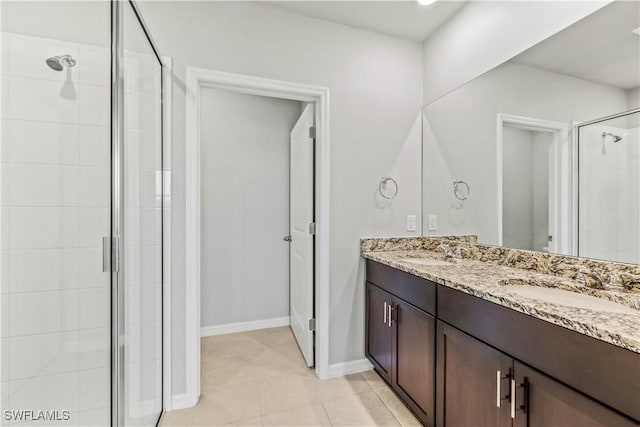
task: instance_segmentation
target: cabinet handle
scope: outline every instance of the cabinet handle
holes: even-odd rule
[[[511,418],[514,419],[516,418],[516,407],[515,409],[516,401],[516,383],[515,378],[512,377],[511,381],[510,406],[511,414]]]
[[[496,402],[497,408],[501,408],[501,371],[497,369],[496,374]]]
[[[384,302],[384,316],[383,314],[384,319],[383,321],[385,325],[387,322],[387,302]]]
[[[388,307],[388,326],[391,327],[392,327],[393,320],[392,317],[393,310],[394,308],[392,304],[389,304]]]

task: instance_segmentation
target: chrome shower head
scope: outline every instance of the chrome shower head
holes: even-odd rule
[[[70,55],[60,55],[51,57],[46,60],[46,64],[53,70],[58,71],[62,71],[66,67],[72,67],[76,65],[76,60]]]
[[[623,139],[622,136],[616,135],[612,133],[608,132],[603,132],[602,137],[604,143],[605,138],[608,136],[610,136],[611,137],[613,142],[616,143],[622,140]]]

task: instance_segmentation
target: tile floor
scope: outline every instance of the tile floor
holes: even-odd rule
[[[311,369],[306,368],[290,329],[285,327],[202,338],[202,388],[200,401],[196,407],[168,412],[164,415],[162,427],[213,426],[229,425],[234,426],[417,426],[421,425],[376,373],[372,371],[328,380],[319,380]]]

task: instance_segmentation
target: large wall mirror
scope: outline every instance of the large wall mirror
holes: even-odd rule
[[[523,249],[640,264],[640,1],[615,1],[553,36],[424,107],[423,112],[423,235],[476,234],[480,243]]]

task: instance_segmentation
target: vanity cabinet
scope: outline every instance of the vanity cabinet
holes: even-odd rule
[[[423,424],[433,427],[435,420],[434,414],[435,398],[435,316],[424,310],[435,309],[435,283],[432,290],[425,292],[425,281],[396,270],[386,271],[368,267],[366,289],[366,354],[378,373],[387,381],[395,392]],[[402,299],[398,294],[404,295]],[[391,273],[388,277],[385,273]]]
[[[513,427],[545,427],[549,426],[580,427],[588,426],[593,427],[627,427],[638,426],[638,424],[597,402],[551,378],[517,361],[514,361],[516,410]]]
[[[512,367],[512,359],[497,350],[438,320],[437,329],[437,345],[438,349],[437,362],[437,426],[481,426],[494,427],[511,425],[509,402],[509,380]]]
[[[640,414],[640,356],[636,353],[469,294],[430,281],[367,259],[366,268],[366,355],[378,372],[424,425],[444,427],[472,426],[477,427],[526,427],[639,426]]]
[[[552,426],[575,427],[638,426],[616,412],[551,378],[529,367],[486,344],[438,320],[437,331],[438,360],[437,365],[437,427],[475,426],[534,427],[547,427]]]
[[[377,371],[387,382],[391,382],[392,344],[392,330],[388,318],[393,302],[393,296],[380,288],[367,282],[366,289],[366,313],[367,335],[366,350],[368,358],[375,367]]]

